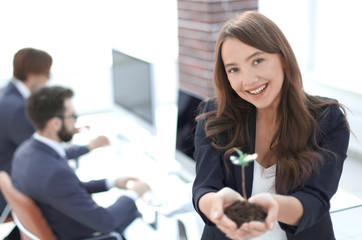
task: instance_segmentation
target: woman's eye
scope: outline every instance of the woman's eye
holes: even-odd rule
[[[228,70],[228,73],[234,73],[238,71],[238,68],[232,68]]]
[[[256,65],[264,61],[264,59],[260,58],[253,61],[254,66],[255,65]]]

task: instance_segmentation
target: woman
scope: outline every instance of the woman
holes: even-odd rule
[[[301,74],[294,54],[287,40],[279,28],[269,19],[257,12],[246,12],[227,22],[221,30],[216,45],[214,79],[217,98],[209,100],[204,107],[204,112],[199,116],[195,136],[196,177],[193,188],[193,201],[195,208],[206,223],[202,239],[242,239],[258,237],[258,239],[303,239],[314,240],[335,239],[329,211],[330,201],[337,189],[349,141],[349,129],[343,108],[337,101],[320,97],[308,95],[303,89]],[[246,188],[249,201],[261,205],[267,212],[266,222],[253,221],[242,225],[239,229],[224,213],[223,209],[235,200],[241,199],[241,171],[239,166],[232,165],[229,159],[235,146],[246,153],[257,153],[259,157],[245,168]]]

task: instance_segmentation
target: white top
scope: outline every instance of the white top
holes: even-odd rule
[[[274,184],[275,182],[276,166],[275,164],[268,168],[264,168],[256,161],[254,161],[254,172],[252,190],[252,196],[256,194],[266,192],[271,193],[275,193],[275,188]],[[275,225],[274,229],[265,233],[264,235],[254,238],[252,239],[261,240],[287,240],[286,233],[280,228],[279,224],[275,224]]]

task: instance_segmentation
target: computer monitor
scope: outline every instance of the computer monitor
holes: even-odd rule
[[[140,120],[141,125],[148,129],[150,131],[154,131],[155,127],[155,112],[154,93],[153,64],[122,52],[113,48],[112,53],[113,63],[112,68],[113,90],[114,95],[113,97],[115,105],[126,110]]]
[[[180,175],[185,181],[190,182],[194,179],[195,175],[195,161],[193,155],[195,149],[194,144],[194,134],[196,126],[196,122],[195,118],[200,110],[201,106],[202,98],[199,97],[189,92],[180,89],[178,92],[178,102],[177,106],[178,110],[177,119],[176,144],[175,159],[180,163],[181,167]]]

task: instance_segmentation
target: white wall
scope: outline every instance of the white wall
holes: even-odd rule
[[[276,23],[285,35],[293,49],[296,56],[302,72],[311,71],[313,67],[313,46],[314,28],[312,23],[315,17],[314,11],[313,0],[306,0],[302,1],[298,0],[259,0],[259,11]]]
[[[295,53],[301,69],[304,80],[304,84],[306,91],[312,94],[325,96],[334,98],[349,108],[348,115],[347,114],[351,129],[355,135],[350,138],[350,153],[362,159],[362,109],[360,106],[362,103],[362,76],[360,72],[362,62],[360,58],[362,54],[362,31],[360,25],[362,21],[362,2],[358,0],[347,0],[343,1],[331,0],[307,0],[303,1],[297,0],[259,0],[259,11],[267,16],[277,23],[288,39]]]
[[[362,95],[362,79],[361,68],[362,62],[361,58],[362,54],[362,30],[361,26],[362,20],[362,1],[356,0],[346,0],[342,1],[332,0],[317,0],[318,19],[317,17],[315,52],[315,77],[317,81],[345,90]]]
[[[172,63],[176,62],[178,52],[177,47],[177,9],[176,0],[134,0],[130,1],[114,0],[99,1],[95,0],[65,0],[61,1],[41,0],[13,0],[0,2],[0,86],[4,85],[12,75],[12,62],[14,54],[20,49],[26,47],[38,48],[46,51],[53,57],[54,63],[52,69],[53,78],[50,84],[60,84],[73,88],[76,93],[74,101],[79,113],[83,113],[103,111],[109,109],[112,104],[111,91],[110,69],[112,62],[111,48],[114,48],[153,62],[162,61]]]
[[[314,82],[355,93],[362,96],[362,76],[360,72],[362,49],[362,31],[360,25],[362,21],[362,15],[360,14],[362,7],[362,2],[358,0],[346,0],[342,2],[337,0],[307,0],[303,1],[295,0],[259,0],[259,11],[267,16],[278,24],[290,42],[298,60],[302,71],[306,76],[305,81],[314,81]]]

